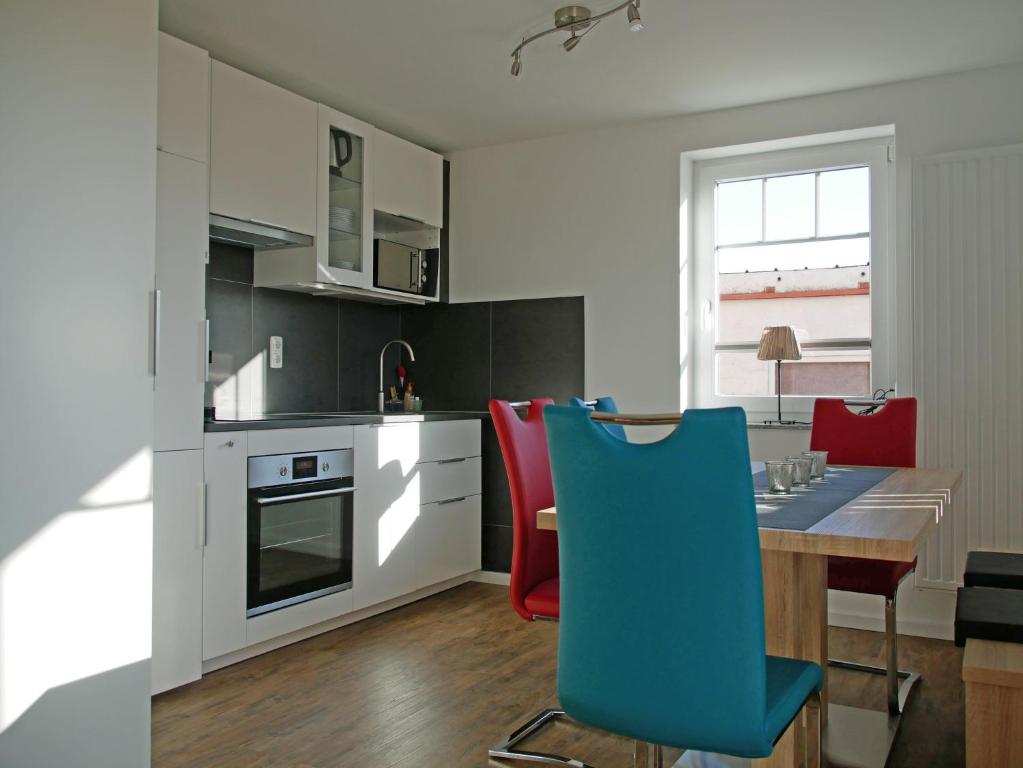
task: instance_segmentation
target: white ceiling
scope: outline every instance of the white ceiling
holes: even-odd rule
[[[185,0],[160,0],[160,28],[211,51],[212,56],[429,147],[448,150],[573,131],[616,122],[702,111],[851,88],[1023,60],[1023,0],[644,0],[640,6],[646,30],[630,33],[623,12],[604,21],[570,53],[562,52],[559,33],[534,42],[524,52],[521,77],[509,76],[510,52],[524,33],[548,27],[558,0]],[[615,0],[593,0],[594,13],[613,7]]]

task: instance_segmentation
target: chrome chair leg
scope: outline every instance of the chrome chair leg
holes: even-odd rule
[[[914,685],[921,679],[921,675],[916,672],[899,670],[896,619],[896,600],[886,598],[885,604],[886,666],[882,667],[840,660],[828,659],[828,665],[832,667],[886,676],[886,695],[889,714],[895,716],[901,715]]]
[[[539,731],[548,724],[565,715],[564,710],[552,709],[546,709],[517,729],[506,739],[488,751],[489,758],[516,760],[560,766],[567,766],[571,768],[592,768],[592,766],[571,758],[548,753],[524,751],[515,749],[516,744]]]

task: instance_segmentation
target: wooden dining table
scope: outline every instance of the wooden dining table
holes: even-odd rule
[[[827,670],[827,632],[828,620],[827,559],[828,555],[911,562],[946,514],[963,475],[957,470],[900,468],[803,531],[765,526],[766,510],[772,506],[771,494],[756,493],[763,574],[767,654],[813,660]],[[894,740],[900,719],[885,712],[828,704],[826,678],[822,706],[823,746],[830,765],[883,767]],[[805,723],[798,717],[767,759],[753,761],[755,766],[801,766],[804,752]],[[538,511],[537,528],[557,531],[557,511],[554,507]],[[755,474],[763,469],[763,463],[753,462],[750,470]]]

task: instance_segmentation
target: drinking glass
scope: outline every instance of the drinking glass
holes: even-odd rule
[[[792,461],[765,461],[768,484],[768,492],[774,494],[786,494],[790,492],[793,480],[794,464]]]
[[[810,481],[813,462],[813,458],[802,456],[789,456],[786,460],[794,463],[793,481],[793,485],[800,485],[804,486],[809,485]]]

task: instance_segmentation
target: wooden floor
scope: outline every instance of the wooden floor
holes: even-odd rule
[[[210,674],[198,682],[156,697],[153,707],[153,767],[158,768],[450,768],[488,765],[486,750],[533,713],[554,705],[557,624],[522,621],[509,605],[505,587],[471,583],[391,612],[305,641]],[[960,680],[961,652],[949,642],[906,637],[900,643],[902,667],[922,671],[924,678],[913,694],[890,768],[940,768],[963,765],[963,699]],[[530,747],[569,755],[602,768],[631,767],[631,742],[561,723],[535,737]],[[835,702],[884,709],[883,680],[870,675],[833,671],[831,695]],[[830,634],[832,656],[882,663],[883,634],[832,628]]]

